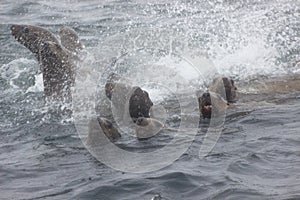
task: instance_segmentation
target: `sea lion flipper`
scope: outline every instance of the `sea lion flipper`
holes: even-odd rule
[[[41,63],[41,68],[43,75],[44,87],[44,91],[46,96],[58,97],[69,98],[71,97],[71,90],[70,88],[73,82],[74,77],[73,72],[72,66],[68,60],[68,55],[59,44],[50,41],[46,41],[41,44],[39,50],[39,56]]]
[[[118,130],[114,127],[112,122],[105,118],[101,117],[96,117],[98,118],[94,118],[90,119],[88,126],[88,131],[87,144],[91,146],[99,146],[104,145],[108,142],[103,138],[106,137],[111,141],[113,142],[118,140],[119,138],[120,140],[121,135]],[[105,136],[101,135],[104,134]]]
[[[74,73],[75,73],[73,60],[74,56],[70,54],[68,50],[64,48],[53,34],[48,30],[44,28],[38,26],[26,25],[11,25],[11,33],[19,43],[20,43],[30,50],[36,57],[39,62],[43,75],[44,91],[46,96],[48,96],[65,100],[69,100],[71,97],[71,87],[74,83]],[[74,30],[74,34],[71,30],[70,32],[71,28],[67,28],[69,35],[72,35],[79,40],[77,35]],[[67,32],[66,30],[61,32]],[[75,41],[73,38],[71,41]]]
[[[83,49],[84,47],[84,46],[81,42],[78,35],[75,30],[69,27],[65,26],[60,29],[59,34],[61,41],[62,46],[63,46],[68,50],[71,52],[76,52]]]

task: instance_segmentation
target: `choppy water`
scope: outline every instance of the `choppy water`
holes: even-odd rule
[[[159,195],[164,199],[300,199],[300,100],[299,67],[296,63],[300,60],[300,2],[295,0],[228,1],[224,0],[196,1],[98,1],[94,0],[78,1],[1,1],[0,10],[1,27],[0,42],[1,46],[0,59],[0,199],[150,199]],[[187,47],[195,54],[205,55],[218,73],[234,78],[240,91],[238,104],[228,108],[226,119],[221,136],[211,152],[205,158],[199,158],[199,152],[209,121],[200,122],[200,130],[188,150],[173,163],[161,169],[146,173],[131,173],[119,171],[108,167],[95,159],[88,151],[82,143],[76,129],[74,118],[59,115],[66,105],[58,105],[54,103],[45,103],[41,86],[36,76],[39,69],[38,63],[29,50],[17,43],[10,34],[9,26],[16,23],[38,25],[45,27],[57,34],[59,28],[64,25],[72,26],[78,33],[86,47],[84,60],[78,67],[88,74],[92,71],[101,74],[109,69],[120,72],[140,83],[151,80],[156,83],[163,83],[163,86],[156,88],[149,84],[143,85],[150,90],[154,102],[168,107],[168,125],[177,127],[181,116],[177,113],[178,102],[169,100],[165,102],[164,94],[169,95],[175,90],[182,91],[187,84],[197,87],[211,78],[201,76],[202,80],[195,81],[187,63],[181,63],[184,70],[171,70],[172,74],[163,67],[175,65],[178,55],[185,55],[183,49]],[[117,145],[134,152],[163,146],[171,138],[155,137],[145,141],[139,141],[125,136]],[[122,56],[115,68],[107,67],[118,56]],[[93,79],[84,83],[83,88],[99,84]],[[269,77],[280,77],[280,81],[268,84]],[[108,115],[105,110],[106,100],[102,99],[104,103],[100,110],[103,115]],[[156,66],[147,71],[147,76],[142,73],[151,63]],[[189,104],[187,97],[182,104]],[[169,55],[177,55],[176,59]],[[150,53],[144,50],[151,49]]]

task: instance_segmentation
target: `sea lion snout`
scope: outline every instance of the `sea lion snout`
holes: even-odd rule
[[[11,33],[15,38],[16,39],[19,41],[20,41],[21,35],[24,34],[28,34],[29,32],[29,31],[28,27],[19,25],[13,25],[10,27]]]
[[[204,119],[205,118],[211,118],[212,107],[211,98],[211,97],[210,93],[206,92],[207,93],[203,93],[202,96],[198,98],[199,108],[200,111]]]
[[[136,121],[136,124],[140,126],[142,126],[144,121],[144,118],[143,117],[139,117]]]
[[[24,25],[13,25],[10,27],[11,33],[15,38],[15,39],[23,44],[22,42],[24,42],[26,37],[30,34],[30,30],[28,26]]]
[[[19,32],[21,27],[20,25],[13,24],[10,28],[10,29],[12,32],[13,33]]]
[[[157,120],[153,118],[151,118],[139,117],[136,121],[136,125],[135,127],[136,131],[136,135],[138,139],[144,139],[149,138],[154,136],[162,130],[164,126],[164,124]]]

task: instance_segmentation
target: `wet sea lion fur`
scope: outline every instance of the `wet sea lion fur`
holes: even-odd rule
[[[139,139],[144,139],[149,138],[155,135],[163,128],[164,128],[164,124],[157,120],[153,118],[151,118],[139,117],[136,121],[135,132],[136,130],[136,137]]]
[[[217,79],[213,81],[212,86],[208,89],[210,89],[210,91],[203,93],[199,98],[198,96],[199,110],[203,118],[211,118],[213,110],[217,112],[225,108],[226,104],[235,103],[237,98],[237,88],[234,84],[234,82],[232,79],[225,77],[221,78],[223,79]],[[219,97],[218,97],[214,95],[212,97],[212,93],[219,95]],[[226,102],[223,101],[219,98],[223,98]],[[212,99],[214,100],[214,104],[213,106]]]
[[[129,112],[129,115],[125,117],[129,117],[133,120],[134,124],[139,117],[143,117],[150,118],[150,110],[153,105],[153,103],[149,96],[148,92],[144,90],[137,86],[132,86],[128,83],[124,83],[120,81],[121,77],[115,73],[111,73],[105,85],[105,94],[113,103],[118,109],[118,111],[124,110],[124,114],[125,113]],[[125,116],[122,112],[119,116]],[[128,103],[128,108],[127,106]]]
[[[38,61],[43,75],[43,80],[45,95],[48,97],[68,99],[71,97],[70,89],[74,82],[75,71],[74,66],[74,57],[73,53],[83,48],[83,46],[80,41],[79,38],[74,30],[68,27],[63,27],[60,31],[61,44],[59,41],[50,31],[42,27],[30,25],[11,25],[11,33],[19,43],[23,45],[27,48],[34,54]]]
[[[92,119],[89,121],[88,128],[87,144],[89,145],[93,145],[97,146],[103,143],[104,143],[104,140],[100,137],[104,137],[99,134],[105,133],[103,134],[111,141],[117,141],[121,136],[117,128],[114,127],[113,123],[109,120],[103,117],[99,117]],[[99,126],[100,124],[100,128]]]

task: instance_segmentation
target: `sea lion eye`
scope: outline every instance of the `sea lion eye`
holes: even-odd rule
[[[209,98],[210,96],[210,94],[208,93],[204,93],[203,96],[205,98]]]
[[[24,32],[22,33],[28,34],[29,32],[29,28],[28,27],[24,27],[22,31]]]

